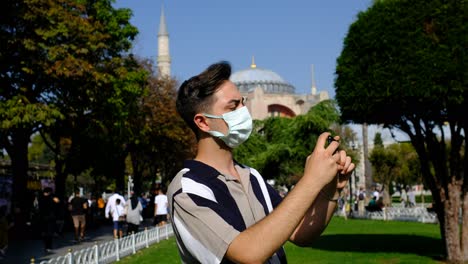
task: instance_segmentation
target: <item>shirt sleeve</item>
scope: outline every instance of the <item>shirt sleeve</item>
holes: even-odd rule
[[[276,190],[270,185],[266,183],[266,184],[270,198],[270,199],[272,203],[273,208],[275,208],[281,203],[283,198],[279,195],[278,191]]]
[[[183,250],[187,250],[193,256],[201,263],[219,263],[223,258],[229,245],[240,232],[224,220],[230,213],[228,209],[221,206],[216,202],[206,198],[193,194],[184,193],[182,192],[174,197],[173,206],[173,215],[174,223],[183,242]]]

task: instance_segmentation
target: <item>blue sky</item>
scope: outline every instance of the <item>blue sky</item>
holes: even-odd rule
[[[156,60],[157,50],[157,38],[161,9],[163,3],[170,40],[170,52],[172,60],[171,73],[180,82],[199,73],[212,63],[222,60],[228,60],[232,65],[235,72],[249,67],[253,56],[258,67],[273,70],[296,88],[296,93],[310,93],[311,83],[311,65],[314,65],[316,85],[319,91],[326,90],[333,99],[336,61],[342,50],[344,40],[350,26],[357,18],[358,13],[367,9],[373,0],[291,0],[287,1],[273,0],[237,0],[233,1],[217,0],[175,0],[171,1],[151,0],[116,0],[115,6],[129,8],[134,12],[131,22],[140,32],[134,44],[133,52],[139,56]],[[375,126],[369,126],[369,141],[372,142],[376,131],[381,131],[384,142],[393,142],[388,129],[382,130]],[[352,125],[361,141],[361,126]],[[396,132],[401,141],[406,137]]]
[[[342,49],[344,39],[351,23],[355,21],[358,13],[367,9],[372,0],[329,0],[325,1],[305,0],[280,1],[276,0],[257,0],[213,1],[176,0],[163,2],[170,39],[170,52],[172,60],[172,75],[180,82],[200,72],[212,63],[222,60],[231,62],[234,72],[249,67],[253,55],[258,67],[273,70],[295,87],[297,93],[309,93],[311,85],[311,65],[314,64],[316,85],[319,90],[327,90],[333,98],[336,60]],[[140,32],[134,44],[133,52],[139,56],[155,60],[157,53],[157,36],[162,0],[117,0],[114,6],[130,8],[133,12],[131,23],[137,27]]]

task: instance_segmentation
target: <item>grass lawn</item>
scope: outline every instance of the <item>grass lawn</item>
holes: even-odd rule
[[[301,248],[287,242],[285,249],[289,263],[377,263],[381,264],[408,263],[444,263],[440,261],[443,251],[438,225],[407,222],[401,222],[365,220],[344,219],[339,217],[334,217],[324,233],[311,247]],[[138,252],[134,255],[122,259],[120,263],[180,263],[175,239],[171,238],[144,250]]]

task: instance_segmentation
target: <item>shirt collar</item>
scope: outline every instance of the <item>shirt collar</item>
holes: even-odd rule
[[[231,175],[224,175],[214,168],[202,162],[195,160],[185,160],[184,163],[184,168],[188,168],[191,171],[198,175],[203,175],[203,177],[216,178],[221,175],[227,179],[225,180],[236,180],[238,179]],[[235,167],[242,179],[248,175],[250,175],[250,170],[246,167],[234,161],[234,163]]]

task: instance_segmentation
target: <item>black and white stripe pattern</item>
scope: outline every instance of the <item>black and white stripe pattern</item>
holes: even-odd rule
[[[190,160],[185,162],[184,167],[175,177],[168,189],[169,206],[172,222],[183,263],[231,263],[224,256],[229,245],[236,236],[250,226],[259,221],[268,214],[281,202],[281,198],[275,190],[265,182],[259,173],[253,169],[239,165],[235,165],[241,177],[242,184],[232,176],[223,175],[213,168],[198,161]],[[284,251],[281,247],[267,263],[286,263]]]

